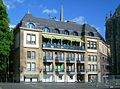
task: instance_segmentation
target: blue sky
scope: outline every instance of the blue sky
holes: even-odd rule
[[[109,13],[111,10],[113,14],[115,10],[120,3],[120,0],[61,0],[63,5],[64,9],[64,16],[65,20],[71,20],[76,22],[80,24],[85,23],[87,23],[97,28],[98,30],[102,35],[104,38],[105,32],[105,18],[108,13],[109,16]],[[57,17],[57,19],[59,19],[60,1],[60,0],[4,0],[5,6],[6,4],[8,14],[10,19],[10,25],[16,25],[28,11],[33,14],[33,16],[44,18],[49,18],[48,14],[49,16],[49,13],[51,17]]]

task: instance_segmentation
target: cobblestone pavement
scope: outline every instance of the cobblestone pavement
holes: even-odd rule
[[[108,89],[110,88],[106,88],[93,86],[91,84],[81,83],[0,83],[0,89]],[[120,89],[120,88],[116,88],[116,89]],[[113,89],[115,89],[114,87]]]

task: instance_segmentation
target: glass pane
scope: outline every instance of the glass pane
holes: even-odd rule
[[[35,37],[37,36],[33,35],[32,36],[32,41],[35,41]]]
[[[30,71],[30,63],[27,63],[27,70]]]
[[[27,34],[27,41],[30,41],[30,34]]]
[[[33,50],[31,55],[32,59],[35,59],[36,57],[36,52],[34,51]]]
[[[37,64],[33,63],[31,65],[31,70],[34,71],[35,71],[36,67],[36,65]]]
[[[31,56],[31,51],[27,51],[27,58],[29,58],[30,60]]]

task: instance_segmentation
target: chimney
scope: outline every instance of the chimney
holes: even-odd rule
[[[63,6],[61,4],[60,13],[60,21],[63,22],[64,22],[64,15],[63,10]]]

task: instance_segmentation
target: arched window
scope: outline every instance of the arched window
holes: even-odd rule
[[[44,27],[43,30],[45,32],[50,32],[50,29],[48,27]]]
[[[85,32],[81,32],[81,36],[84,36],[85,34]]]
[[[75,30],[73,33],[74,36],[78,36],[78,34]]]
[[[88,35],[89,36],[94,36],[94,33],[93,32],[89,32]]]
[[[64,33],[65,35],[69,35],[69,31],[67,30],[65,30]]]
[[[33,23],[29,23],[27,26],[28,28],[33,29],[35,28],[35,25]]]
[[[55,33],[60,34],[60,33],[59,29],[55,29],[54,32]]]

